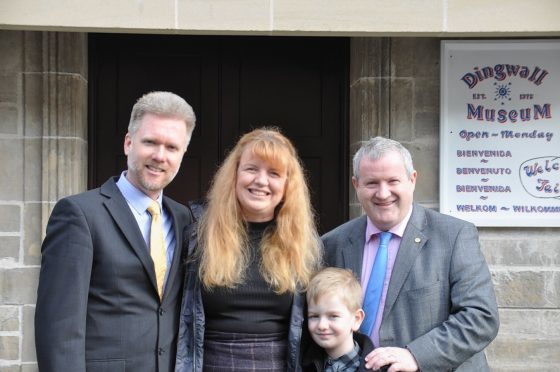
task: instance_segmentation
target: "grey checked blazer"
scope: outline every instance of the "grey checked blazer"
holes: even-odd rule
[[[396,259],[389,285],[380,330],[380,346],[406,347],[411,351],[423,372],[434,371],[490,371],[483,350],[497,336],[499,321],[496,300],[489,270],[480,249],[477,229],[473,224],[436,212],[414,203],[412,214],[404,233]],[[325,249],[325,265],[350,268],[360,279],[367,218],[362,216],[344,224],[325,234],[322,238]]]

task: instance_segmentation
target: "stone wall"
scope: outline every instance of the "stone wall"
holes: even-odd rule
[[[33,323],[38,275],[40,267],[40,247],[48,217],[55,201],[64,196],[85,190],[87,182],[87,35],[75,33],[27,32],[21,31],[0,31],[0,158],[2,162],[0,169],[0,370],[4,372],[26,371],[36,371]]]
[[[87,173],[87,35],[79,33],[0,31],[0,199],[0,370],[4,372],[36,371],[33,330],[34,307],[38,274],[40,266],[40,247],[46,223],[54,202],[64,196],[85,190]],[[359,141],[379,134],[392,137],[404,143],[412,152],[419,175],[415,197],[417,201],[429,207],[437,208],[439,197],[439,76],[440,40],[435,38],[354,38],[351,43],[350,94],[350,159]],[[480,228],[482,248],[492,271],[502,323],[498,337],[486,351],[493,371],[557,370],[560,360],[560,228]],[[351,191],[351,217],[362,212]]]
[[[360,141],[376,135],[388,136],[401,142],[411,151],[418,173],[415,200],[423,205],[437,209],[439,197],[439,118],[440,40],[435,38],[354,38],[351,45],[350,98],[350,151],[352,156]],[[560,228],[479,228],[481,246],[491,270],[500,309],[501,325],[498,336],[487,350],[487,356],[493,371],[557,371],[560,365]],[[351,215],[356,216],[362,212],[351,187]]]

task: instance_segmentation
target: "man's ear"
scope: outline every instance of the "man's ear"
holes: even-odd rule
[[[417,172],[415,169],[411,174],[410,178],[411,182],[415,185],[417,177]]]
[[[123,146],[124,151],[125,155],[128,155],[132,142],[132,137],[130,133],[127,133],[125,136]]]
[[[359,329],[365,317],[365,313],[364,313],[363,309],[357,309],[354,315],[355,320],[352,328],[354,332],[357,332]]]

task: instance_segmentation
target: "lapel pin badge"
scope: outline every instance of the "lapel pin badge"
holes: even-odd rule
[[[421,242],[421,238],[416,237],[415,240],[414,238],[415,243],[420,243]]]

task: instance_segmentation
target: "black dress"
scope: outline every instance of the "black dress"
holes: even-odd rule
[[[215,287],[210,290],[202,289],[202,298],[205,311],[204,372],[225,371],[243,372],[248,371],[261,371],[282,372],[286,371],[287,348],[287,339],[293,294],[287,293],[277,295],[260,273],[261,259],[260,244],[267,228],[273,227],[273,221],[264,223],[249,223],[248,227],[250,258],[243,282],[234,288]]]

